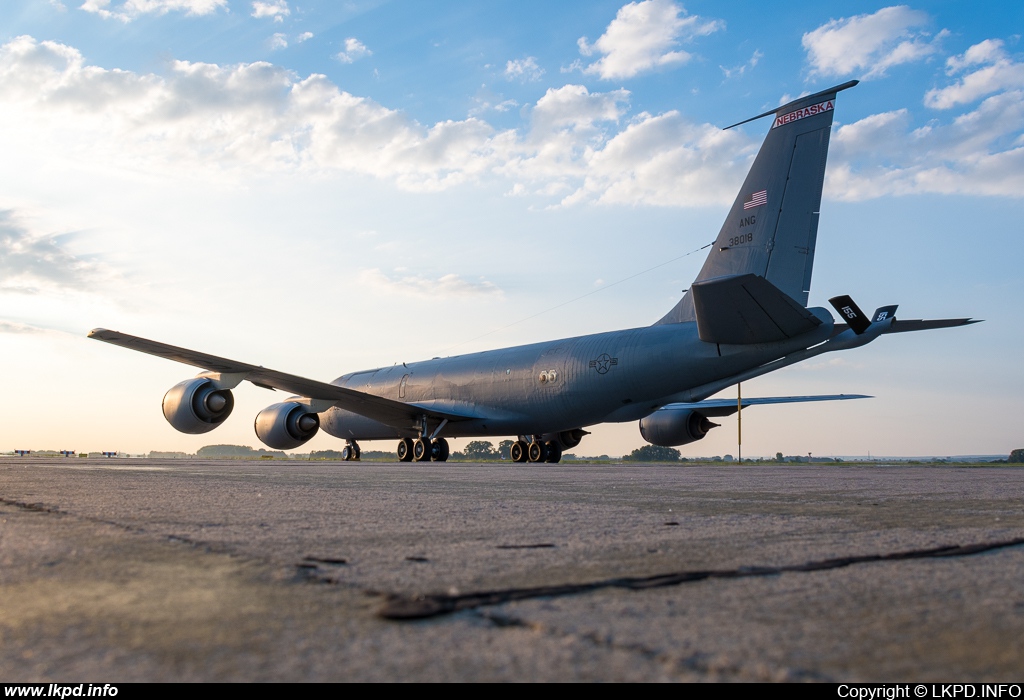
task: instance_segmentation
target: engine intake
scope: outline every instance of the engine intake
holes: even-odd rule
[[[310,411],[308,406],[295,402],[285,402],[272,405],[260,412],[256,417],[254,425],[258,438],[269,447],[280,450],[293,449],[300,446],[316,435],[320,426],[319,414]]]
[[[178,431],[190,434],[201,434],[211,431],[223,422],[232,412],[234,405],[232,391],[225,389],[217,389],[213,381],[206,378],[195,378],[181,382],[171,388],[165,395],[162,402],[162,410],[167,421]]]
[[[691,409],[681,409],[663,408],[640,420],[639,426],[642,437],[648,442],[655,445],[669,447],[677,446],[697,441],[704,438],[708,431],[719,425],[711,422],[707,417],[700,413]]]

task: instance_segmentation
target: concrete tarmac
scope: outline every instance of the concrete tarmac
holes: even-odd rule
[[[742,681],[1020,681],[1024,662],[1024,470],[1017,468],[779,465],[737,466],[422,464],[42,458],[0,458],[0,676],[6,681]]]

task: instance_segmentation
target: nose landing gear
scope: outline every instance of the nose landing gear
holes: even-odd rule
[[[360,461],[361,451],[356,441],[354,440],[348,440],[346,446],[342,450],[342,459],[345,461]]]

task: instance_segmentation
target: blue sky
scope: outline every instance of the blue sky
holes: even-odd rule
[[[210,0],[36,0],[0,5],[0,347],[5,357],[4,448],[193,449],[211,442],[255,443],[250,417],[276,397],[252,386],[238,392],[237,412],[218,432],[198,437],[177,435],[160,416],[159,397],[189,369],[83,340],[90,327],[106,326],[322,379],[365,367],[653,323],[671,306],[703,262],[695,254],[520,324],[516,322],[680,256],[712,240],[768,125],[760,121],[724,133],[720,128],[798,96],[856,77],[862,85],[839,95],[810,303],[849,292],[866,308],[899,302],[901,317],[975,316],[988,322],[966,329],[882,338],[872,346],[772,374],[743,388],[750,395],[857,392],[878,396],[870,401],[757,409],[745,421],[745,454],[956,454],[1005,452],[1020,446],[1024,385],[1019,367],[1022,236],[1018,210],[1024,186],[1024,7],[1011,3],[789,3],[766,12],[764,3],[590,2],[321,2]],[[643,443],[634,423],[598,429],[577,452],[622,454]],[[683,454],[734,453],[735,422],[729,421]],[[326,449],[337,441],[320,435],[308,447]]]

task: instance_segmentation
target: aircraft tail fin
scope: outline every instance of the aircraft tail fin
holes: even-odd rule
[[[734,202],[715,242],[694,284],[720,277],[751,274],[764,278],[799,304],[806,307],[809,293],[825,167],[836,94],[856,85],[858,81],[851,81],[791,102],[733,126],[774,114],[774,121]],[[696,320],[693,295],[688,291],[677,305],[655,325]]]

